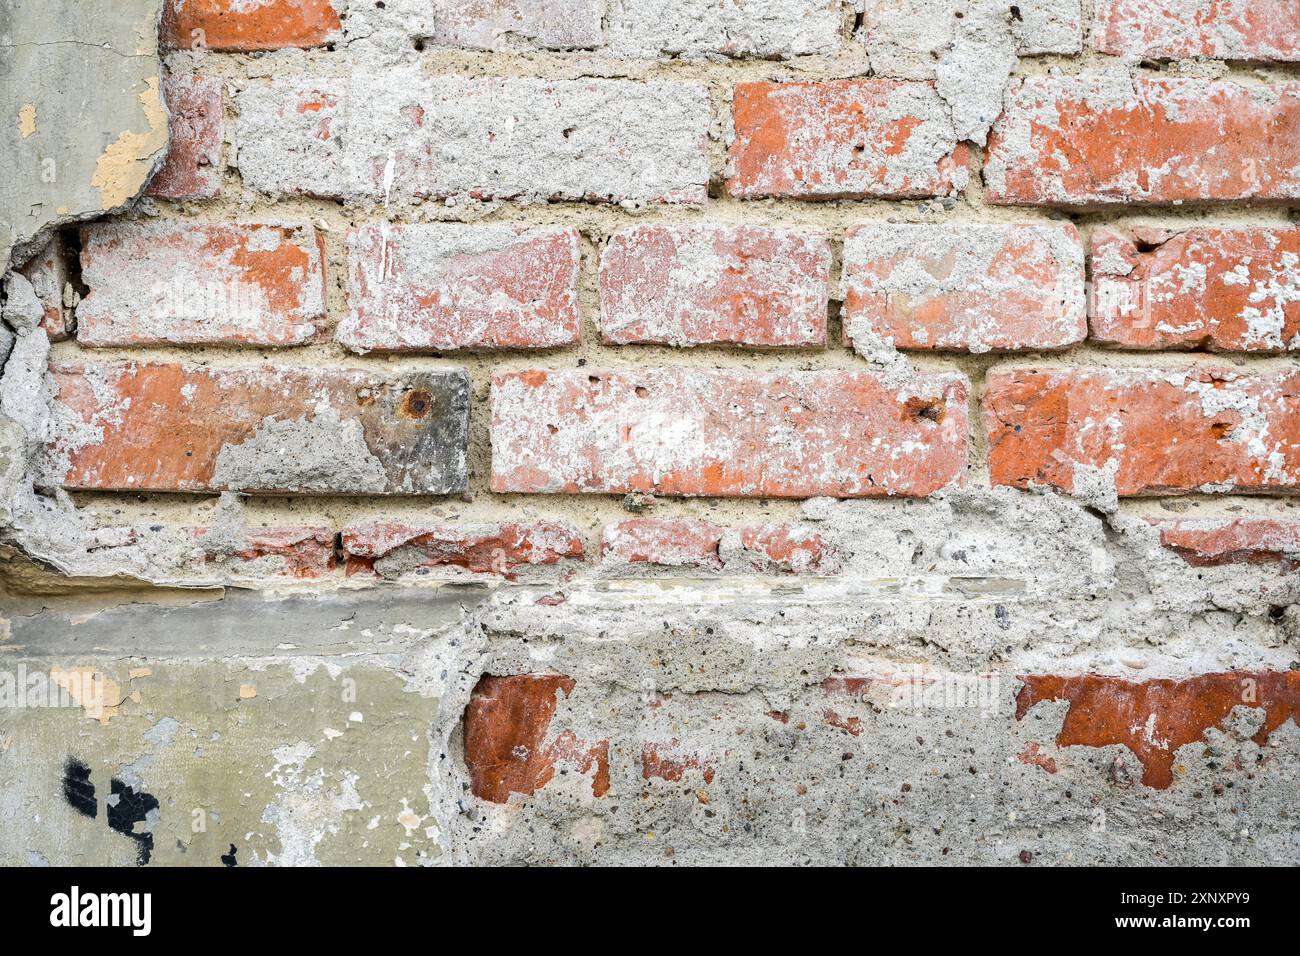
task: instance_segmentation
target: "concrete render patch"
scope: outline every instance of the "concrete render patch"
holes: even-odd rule
[[[0,12],[0,107],[0,154],[6,157],[5,181],[0,187],[0,264],[7,265],[12,247],[35,252],[33,240],[52,226],[94,216],[121,206],[139,194],[165,156],[168,143],[167,112],[161,97],[161,63],[156,49],[161,0],[10,0]],[[59,83],[11,82],[20,77],[60,77]]]

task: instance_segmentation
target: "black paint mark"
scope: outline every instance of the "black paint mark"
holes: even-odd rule
[[[97,804],[94,785],[90,781],[90,768],[79,760],[69,757],[65,764],[63,776],[63,792],[66,802],[79,813],[93,819],[97,817]]]
[[[220,857],[222,863],[227,867],[237,867],[237,847],[231,843],[229,853]]]
[[[110,783],[112,795],[119,798],[114,802],[110,801],[107,812],[108,823],[111,828],[130,837],[138,843],[138,865],[146,865],[149,861],[153,850],[154,842],[152,833],[134,833],[134,824],[145,821],[149,812],[159,808],[159,801],[149,793],[139,791],[114,777]]]

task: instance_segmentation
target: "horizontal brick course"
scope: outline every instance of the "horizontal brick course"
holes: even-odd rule
[[[721,571],[730,560],[732,570],[777,573],[812,573],[833,572],[837,557],[833,549],[815,532],[784,524],[773,524],[743,527],[734,532],[709,522],[696,519],[636,518],[605,525],[601,540],[601,555],[607,561],[707,571]]]
[[[1111,480],[1120,496],[1192,492],[1286,492],[1300,489],[1300,371],[1245,373],[1224,369],[1026,369],[990,371],[983,406],[989,438],[988,462],[993,483],[1018,487],[1050,486],[1069,492],[1100,474]]]
[[[394,225],[384,224],[356,228],[348,238],[348,292],[350,312],[337,329],[337,340],[351,350],[396,352],[544,348],[577,344],[580,338],[578,306],[579,236],[575,229],[530,228],[501,225]]]
[[[1091,261],[1092,283],[1091,337],[1099,343],[1125,348],[1148,349],[1213,348],[1222,350],[1276,352],[1300,350],[1300,228],[1199,228],[1176,233],[1135,227],[1131,237],[1110,229],[1093,232]]]
[[[1133,79],[1121,71],[1069,77],[1031,77],[1017,82],[1008,96],[1006,110],[994,125],[984,172],[987,200],[996,203],[1074,206],[1300,199],[1300,84],[1245,85],[1228,81],[1193,79]]]
[[[842,314],[846,339],[852,343],[858,330],[892,340],[898,348],[982,351],[1061,348],[1080,342],[1086,336],[1083,249],[1075,226],[970,224],[921,225],[875,224],[853,227],[846,236],[843,256],[844,300]]]
[[[892,387],[872,372],[813,372],[780,374],[665,368],[615,372],[585,370],[497,373],[492,388],[492,489],[499,492],[598,493],[652,492],[661,494],[772,497],[927,495],[959,480],[966,464],[967,382],[958,374],[923,375],[910,387]]]
[[[1194,566],[1213,566],[1244,563],[1280,566],[1282,570],[1291,571],[1300,568],[1300,519],[1283,519],[1263,517],[1241,517],[1237,518],[1196,518],[1153,520],[1162,543]]]
[[[403,521],[376,521],[353,524],[342,531],[342,546],[347,559],[347,574],[376,571],[376,563],[390,557],[400,569],[429,569],[441,566],[458,567],[470,572],[510,577],[521,567],[557,564],[566,559],[580,560],[585,556],[582,538],[572,525],[558,522],[508,523],[494,525],[420,524]]]
[[[824,346],[831,251],[826,239],[791,230],[752,226],[644,226],[633,226],[614,234],[603,253],[600,266],[601,330],[604,341],[615,344],[652,343],[678,345],[731,344],[759,346]]]
[[[46,481],[75,489],[146,491],[239,491],[393,494],[444,494],[466,488],[469,379],[463,371],[418,372],[389,377],[365,371],[300,369],[268,366],[215,369],[183,364],[59,364],[51,370],[57,391],[55,413],[60,432],[47,450]]]
[[[300,224],[213,224],[156,220],[99,222],[82,229],[82,280],[89,289],[77,310],[77,339],[81,345],[100,347],[176,344],[208,344],[283,346],[303,344],[318,337],[325,319],[323,256],[322,244],[314,227]]]

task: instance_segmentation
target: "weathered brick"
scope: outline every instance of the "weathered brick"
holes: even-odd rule
[[[43,481],[75,489],[182,491],[242,490],[275,492],[445,494],[466,488],[469,378],[463,370],[415,372],[393,377],[347,369],[304,369],[268,366],[217,368],[161,363],[59,364],[50,371],[57,391],[55,407],[56,436],[47,449]]]
[[[64,341],[70,337],[68,326],[70,317],[64,306],[63,293],[69,279],[66,263],[67,251],[61,238],[57,234],[34,256],[18,270],[29,281],[42,309],[41,325],[52,342]]]
[[[322,243],[314,227],[298,224],[208,224],[157,220],[149,221],[109,221],[86,226],[82,232],[82,279],[89,290],[77,309],[77,339],[85,346],[129,346],[153,344],[208,344],[285,346],[305,343],[316,338],[325,316]]]
[[[223,81],[218,77],[189,74],[169,74],[163,84],[169,115],[169,144],[167,158],[147,189],[148,195],[175,200],[210,199],[220,195],[222,173],[221,152],[224,133]]]
[[[1217,518],[1154,519],[1162,544],[1174,551],[1194,566],[1212,566],[1243,563],[1280,565],[1286,571],[1300,570],[1300,520],[1257,517]]]
[[[1198,57],[1232,60],[1281,61],[1300,61],[1300,6],[1292,0],[1097,0],[1095,43],[1102,52],[1138,58],[1180,59]]]
[[[756,226],[681,226],[645,225],[627,228],[613,235],[602,256],[600,268],[602,338],[607,342],[691,345],[723,343],[759,346],[824,346],[826,339],[827,288],[831,255],[827,240],[795,231]]]
[[[923,375],[907,386],[892,386],[873,372],[837,371],[773,374],[742,371],[662,368],[615,372],[539,370],[496,374],[492,390],[492,489],[499,492],[575,493],[580,492],[775,497],[926,495],[960,480],[966,463],[967,381],[957,374]]]
[[[620,562],[717,571],[724,566],[719,551],[723,530],[720,526],[697,519],[671,519],[637,518],[607,524],[602,531],[601,544],[602,559]]]
[[[730,146],[728,192],[740,198],[783,197],[814,199],[881,197],[898,198],[944,195],[961,191],[968,181],[968,151],[955,134],[949,109],[931,84],[868,79],[786,83],[752,82],[736,84],[732,101],[734,137]]]
[[[334,3],[329,0],[259,0],[251,3],[246,0],[164,0],[162,21],[162,44],[175,49],[207,49],[239,52],[318,47],[337,40],[341,35],[341,22]]]
[[[1263,722],[1252,738],[1259,746],[1266,744],[1271,733],[1289,719],[1300,723],[1300,672],[1211,672],[1181,679],[1167,678],[1136,682],[1095,674],[1077,676],[1033,675],[1022,677],[1023,685],[1016,698],[1016,718],[1023,719],[1039,702],[1061,700],[1070,704],[1055,741],[1057,747],[1125,745],[1143,765],[1142,784],[1155,789],[1168,789],[1182,770],[1175,766],[1178,748],[1203,740],[1208,729],[1222,725],[1236,706],[1263,710]]]
[[[768,524],[741,528],[739,534],[739,544],[753,570],[789,574],[834,574],[838,569],[839,555],[837,550],[816,533],[800,527],[786,524]]]
[[[644,780],[660,779],[669,782],[677,783],[698,773],[700,780],[707,785],[712,784],[715,778],[718,760],[707,754],[702,754],[677,739],[677,737],[662,743],[650,742],[643,744],[641,753],[642,775]]]
[[[967,24],[977,22],[986,8],[990,8],[1003,24],[1015,51],[1022,55],[1050,53],[1076,54],[1082,49],[1082,18],[1079,0],[1042,0],[1016,5],[1014,14],[1009,5],[997,0],[864,0],[861,37],[866,44],[874,72],[879,75],[912,79],[933,78],[935,65],[954,50]],[[976,37],[979,41],[988,42],[988,37]]]
[[[431,39],[438,44],[484,50],[508,49],[523,39],[545,49],[589,49],[603,45],[602,17],[603,3],[599,0],[551,0],[541,3],[536,0],[432,0],[434,25]]]
[[[429,569],[441,566],[459,567],[467,571],[513,578],[516,570],[527,566],[554,565],[568,559],[581,560],[584,556],[583,538],[571,524],[548,521],[465,526],[441,524],[418,524],[401,521],[378,521],[353,524],[342,531],[342,542],[348,574],[386,570],[384,559],[397,571]]]
[[[837,554],[817,533],[783,523],[743,527],[734,532],[699,519],[672,519],[638,518],[607,524],[602,532],[601,551],[603,560],[720,572],[729,561],[731,569],[774,573],[834,573]]]
[[[590,743],[578,739],[570,729],[551,736],[551,725],[557,709],[557,693],[571,696],[576,682],[565,675],[527,674],[513,676],[484,675],[475,687],[465,711],[463,727],[465,760],[474,796],[491,802],[507,803],[512,792],[530,796],[554,779],[557,762],[574,767],[579,774],[592,773],[592,794],[599,799],[610,790],[609,741]]]
[[[379,75],[357,75],[310,84],[284,82],[250,87],[239,95],[239,162],[244,184],[267,193],[301,193],[341,199],[403,203],[431,198],[472,202],[499,200],[699,203],[705,199],[709,173],[704,147],[711,120],[705,87],[693,83],[440,77],[430,79],[391,70]]]
[[[722,5],[714,0],[610,0],[608,17],[610,51],[618,55],[640,57],[676,56],[701,57],[712,54],[780,58],[811,54],[830,54],[839,49],[840,9],[835,0],[740,0]]]
[[[348,238],[348,286],[350,313],[339,325],[336,338],[351,350],[389,352],[543,348],[577,344],[581,337],[577,302],[580,259],[577,230],[570,228],[532,228],[508,225],[392,225],[385,223],[356,228]]]
[[[1300,228],[1208,228],[1175,233],[1134,227],[1131,238],[1111,229],[1094,232],[1091,257],[1092,285],[1091,338],[1103,344],[1140,349],[1193,348],[1272,352],[1300,350]]]
[[[897,348],[983,351],[1062,348],[1081,341],[1086,336],[1083,248],[1074,225],[945,224],[941,225],[873,224],[850,229],[843,248],[844,302],[842,313],[847,341],[862,333],[892,339]]]
[[[1243,373],[1225,369],[1027,369],[990,372],[983,409],[989,436],[989,467],[993,483],[1018,487],[1050,486],[1069,491],[1102,475],[1112,477],[1119,496],[1205,491],[1284,492],[1300,488],[1300,371]]]
[[[242,533],[236,541],[230,541],[224,533],[214,534],[210,528],[193,528],[193,537],[206,562],[220,564],[228,570],[237,569],[263,576],[283,576],[304,579],[320,578],[335,568],[334,535],[331,529],[315,527],[276,528],[250,529]]]
[[[1017,83],[1008,95],[1008,107],[993,128],[984,175],[987,197],[991,202],[1078,206],[1120,203],[1178,203],[1250,199],[1283,200],[1300,198],[1300,82],[1262,86],[1197,79],[1131,79],[1127,73],[1111,72],[1072,77],[1031,77]]]

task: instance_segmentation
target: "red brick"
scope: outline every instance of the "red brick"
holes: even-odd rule
[[[465,489],[469,391],[468,374],[461,370],[412,372],[390,377],[347,369],[301,369],[269,366],[214,368],[168,363],[60,364],[50,370],[56,390],[56,436],[47,450],[43,481],[77,489],[189,492],[231,490],[281,492],[444,494]]]
[[[852,342],[858,329],[892,340],[897,348],[973,351],[1062,348],[1081,341],[1086,335],[1083,249],[1074,225],[947,224],[941,225],[877,224],[855,227],[847,234],[844,250],[844,303],[842,312],[846,339]]]
[[[164,0],[162,23],[162,44],[175,49],[209,49],[219,51],[245,52],[323,46],[341,37],[341,22],[332,0],[261,0],[251,3],[246,0]]]
[[[1264,746],[1272,732],[1288,719],[1300,723],[1300,672],[1212,672],[1181,679],[1157,679],[1141,682],[1093,674],[1079,676],[1027,675],[1016,699],[1016,718],[1023,719],[1038,702],[1060,700],[1070,703],[1055,742],[1058,747],[1124,745],[1137,757],[1144,767],[1142,782],[1149,787],[1165,790],[1174,783],[1177,748],[1205,739],[1207,729],[1221,725],[1237,705],[1264,710],[1264,722],[1252,740]]]
[[[207,550],[204,545],[210,529],[198,528],[193,531],[195,541],[205,553],[205,561],[225,564],[261,562],[264,567],[267,563],[264,559],[277,559],[280,566],[279,575],[303,579],[319,578],[335,568],[334,535],[330,528],[289,527],[269,529],[253,529],[244,533],[242,542],[232,546],[223,541],[217,550]]]
[[[167,158],[147,189],[147,195],[176,200],[207,199],[220,195],[222,177],[221,156],[224,117],[223,82],[220,78],[191,74],[169,74],[163,84],[169,115],[169,145]]]
[[[1280,83],[1267,86],[1201,79],[1131,79],[1126,72],[1069,77],[1030,77],[1017,84],[1008,95],[1008,106],[993,128],[984,173],[987,199],[991,202],[1078,206],[1124,203],[1167,203],[1248,200],[1300,199],[1300,83]]]
[[[1194,229],[1178,233],[1134,227],[1132,238],[1108,229],[1094,233],[1091,258],[1092,280],[1091,336],[1098,343],[1136,349],[1199,348],[1272,352],[1300,350],[1300,228]]]
[[[343,530],[342,539],[349,575],[374,569],[376,561],[397,554],[408,556],[415,568],[453,566],[477,573],[494,574],[513,579],[515,570],[525,566],[554,565],[566,559],[581,560],[584,556],[583,540],[575,527],[566,523],[544,521],[527,524],[508,523],[486,526],[421,525],[398,521],[380,521],[355,524]]]
[[[1072,492],[1079,477],[1078,469],[1114,469],[1115,488],[1121,496],[1203,491],[1284,492],[1300,489],[1300,372],[1266,372],[1250,375],[1224,369],[1029,369],[989,372],[984,412],[989,438],[988,459],[992,483],[1018,487],[1049,486]]]
[[[827,240],[800,232],[757,226],[677,226],[647,225],[626,228],[612,237],[602,256],[600,270],[602,339],[612,344],[643,343],[680,345],[729,344],[760,346],[824,346],[826,339],[827,292],[831,255]]]
[[[337,339],[351,350],[394,352],[545,348],[578,344],[581,338],[577,300],[580,260],[578,231],[571,228],[531,228],[520,226],[447,224],[396,226],[385,223],[355,229],[349,238],[349,316],[338,326]]]
[[[202,344],[288,346],[315,340],[325,319],[323,253],[320,237],[312,226],[296,224],[202,224],[160,221],[107,221],[82,229],[81,278],[89,290],[77,310],[77,342],[92,347],[164,344]]]
[[[712,784],[716,773],[716,760],[690,749],[675,738],[665,743],[647,743],[642,746],[641,759],[643,780],[659,779],[670,782],[679,782],[691,772],[698,772],[705,785]]]
[[[570,493],[586,492],[759,497],[926,495],[961,480],[967,460],[967,381],[955,373],[919,375],[912,385],[892,387],[875,373],[852,371],[759,373],[737,370],[662,368],[615,372],[538,370],[496,374],[492,391],[492,490],[499,492]]]
[[[1233,60],[1300,61],[1300,6],[1293,0],[1207,0],[1197,3],[1186,0],[1097,0],[1095,44],[1101,52],[1151,59],[1207,58]]]
[[[741,547],[755,570],[795,574],[832,574],[838,570],[839,555],[836,549],[814,532],[786,524],[768,524],[741,528],[739,535]]]
[[[42,308],[41,327],[45,330],[51,342],[66,341],[70,336],[68,328],[68,316],[63,304],[63,290],[69,279],[66,263],[66,251],[62,239],[56,235],[42,250],[18,270],[30,282]]]
[[[605,560],[719,571],[724,566],[718,551],[724,529],[705,521],[693,519],[671,519],[637,518],[609,524],[604,527],[601,540],[601,555]]]
[[[568,729],[551,738],[550,729],[557,707],[557,692],[569,697],[576,681],[564,675],[527,674],[514,676],[483,675],[474,689],[464,714],[464,753],[474,796],[494,803],[506,803],[513,792],[530,796],[548,784],[555,775],[557,762],[575,765],[580,774],[592,773],[592,792],[595,797],[605,796],[610,787],[608,741],[589,743],[580,740]]]
[[[1190,564],[1196,566],[1212,566],[1243,563],[1280,566],[1288,572],[1300,568],[1300,520],[1259,517],[1234,518],[1195,518],[1153,521],[1159,532],[1162,544],[1174,551]]]
[[[954,131],[949,110],[930,83],[867,79],[791,83],[749,82],[736,84],[733,100],[734,138],[730,148],[728,190],[734,197],[751,198],[771,196],[816,199],[880,197],[903,198],[952,194],[967,185],[969,153]]]

